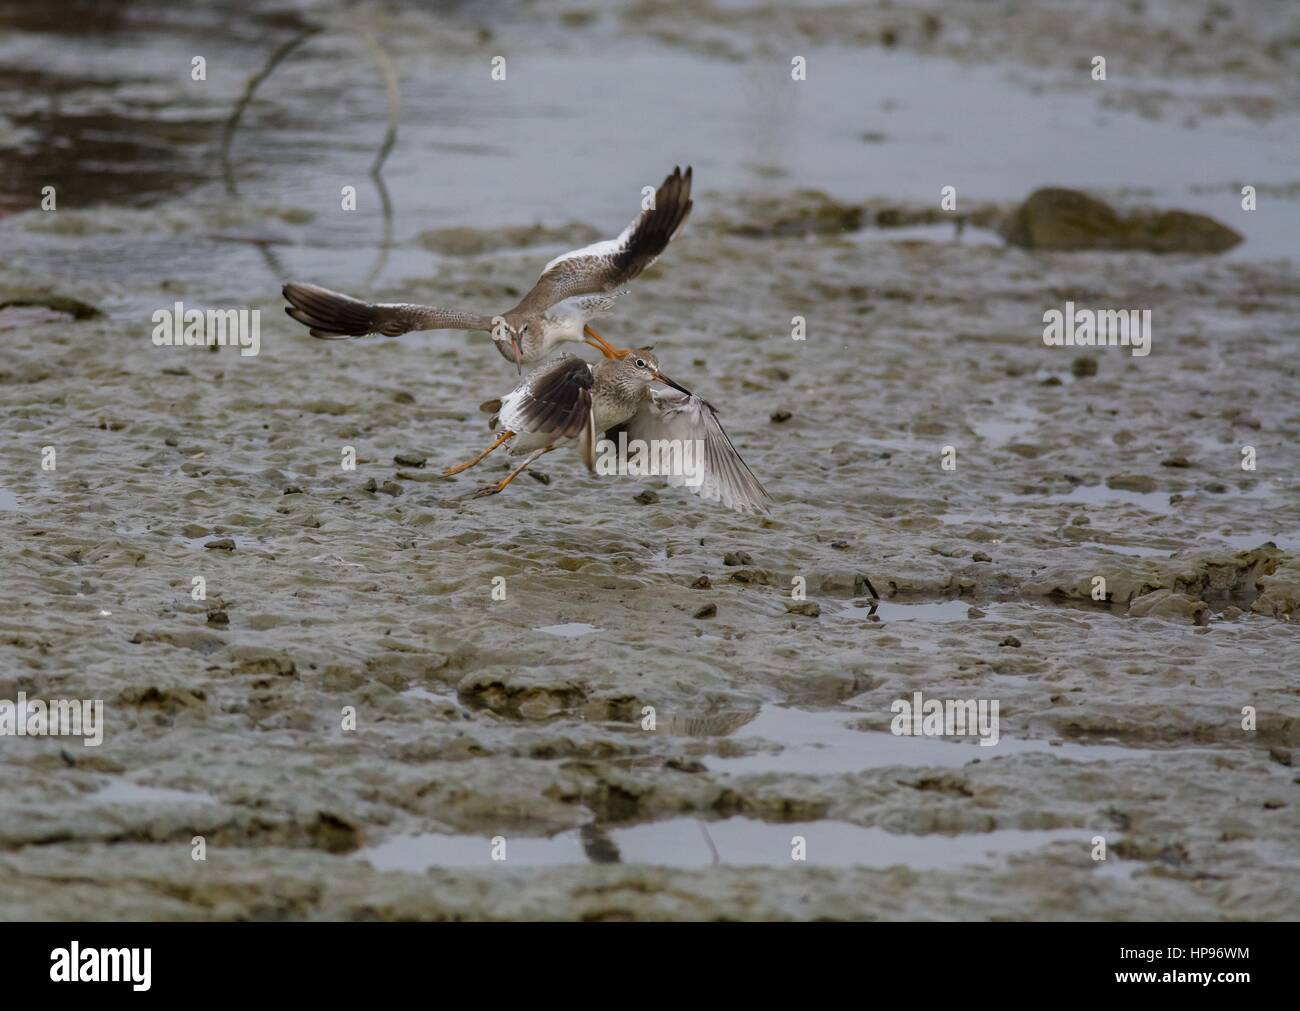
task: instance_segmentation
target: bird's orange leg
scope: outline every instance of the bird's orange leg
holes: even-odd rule
[[[514,431],[506,430],[492,445],[468,461],[462,463],[446,469],[442,472],[444,477],[449,477],[464,471],[478,464],[497,448],[515,435]]]
[[[497,494],[504,490],[511,482],[529,466],[544,454],[553,450],[557,446],[549,446],[536,450],[527,457],[524,462],[499,483],[481,488],[473,497],[477,498]]]
[[[589,325],[584,325],[584,333],[587,338],[584,342],[600,350],[606,358],[622,360],[630,353],[630,349],[620,349],[615,347],[602,337]]]

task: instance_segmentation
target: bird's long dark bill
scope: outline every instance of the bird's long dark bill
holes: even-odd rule
[[[656,370],[653,374],[653,378],[676,390],[690,396],[694,396],[690,391]]]

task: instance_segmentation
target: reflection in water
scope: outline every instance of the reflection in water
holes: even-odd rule
[[[863,867],[906,866],[917,870],[939,869],[984,863],[1063,841],[1088,846],[1091,833],[1083,829],[1024,830],[1012,829],[954,835],[910,835],[838,821],[770,823],[742,817],[706,822],[685,816],[652,823],[606,830],[592,828],[563,832],[549,838],[505,836],[504,858],[493,859],[492,837],[448,834],[396,836],[354,855],[378,870],[420,873],[435,868],[511,868],[611,862],[674,867],[704,867],[712,865],[786,867],[802,866]],[[804,861],[796,865],[793,854],[801,839]],[[588,839],[598,839],[594,854]]]
[[[857,729],[857,725],[870,714],[854,710],[812,711],[769,705],[732,740],[754,742],[765,750],[733,757],[712,757],[705,762],[712,770],[734,774],[782,773],[801,774],[839,774],[892,766],[957,768],[975,760],[988,761],[1015,754],[1042,752],[1074,761],[1150,760],[1152,752],[1110,744],[1085,745],[1030,739],[1013,739],[1002,733],[995,746],[980,746],[974,738],[954,739],[935,737],[896,736],[886,731]]]
[[[375,263],[364,279],[365,286],[372,283],[385,266],[393,237],[393,208],[390,196],[382,177],[382,168],[396,141],[400,108],[400,90],[396,72],[389,57],[370,33],[366,33],[365,40],[369,52],[378,65],[384,78],[388,109],[387,126],[382,143],[369,172],[380,200],[383,233]],[[309,27],[274,50],[262,70],[250,78],[225,125],[221,147],[223,175],[228,193],[233,197],[239,196],[231,153],[233,141],[245,111],[259,87],[292,52],[321,31],[319,27]],[[290,277],[267,240],[252,240],[277,281]]]

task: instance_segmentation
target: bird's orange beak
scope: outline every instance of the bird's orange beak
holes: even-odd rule
[[[511,343],[518,374],[522,376],[522,365],[523,353],[521,343],[517,335],[511,334]]]

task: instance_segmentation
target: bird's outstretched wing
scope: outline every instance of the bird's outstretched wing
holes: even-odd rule
[[[705,500],[715,502],[742,513],[764,513],[769,511],[771,498],[746,464],[721,426],[713,407],[698,397],[667,391],[652,390],[651,395],[624,426],[628,441],[643,440],[648,446],[652,440],[673,440],[683,447],[689,442],[702,449],[702,474],[672,473],[662,475],[672,487],[685,487]],[[606,433],[606,439],[617,439],[617,430]]]
[[[564,354],[538,367],[514,390],[500,400],[499,422],[502,427],[522,436],[515,443],[516,450],[551,445],[564,438],[576,438],[580,456],[589,471],[594,468],[596,436],[592,400],[594,377],[590,364],[572,355]]]
[[[518,433],[553,434],[558,438],[575,436],[581,431],[591,413],[593,378],[591,367],[579,357],[565,354],[531,372],[518,387],[501,399],[499,412],[501,426]]]
[[[684,173],[677,166],[656,191],[653,208],[644,211],[628,225],[617,238],[596,243],[558,256],[547,264],[535,286],[526,294],[513,312],[524,314],[540,313],[564,299],[583,294],[612,292],[637,276],[660,255],[693,207],[691,198],[692,171],[689,165]]]
[[[425,305],[398,303],[368,303],[319,286],[301,283],[284,284],[282,291],[288,304],[285,311],[292,318],[308,327],[312,336],[325,339],[342,339],[372,335],[394,336],[413,331],[446,329],[491,330],[491,317]]]

